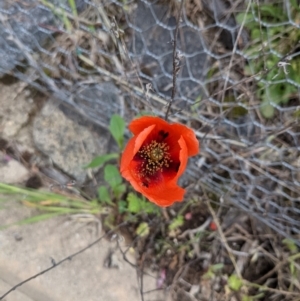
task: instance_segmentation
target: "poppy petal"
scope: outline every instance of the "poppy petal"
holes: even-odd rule
[[[132,137],[128,142],[125,149],[124,150],[121,159],[120,169],[121,173],[126,169],[127,169],[134,156],[134,148],[137,137]]]
[[[185,190],[174,183],[174,182],[167,185],[166,186],[164,182],[158,185],[151,189],[145,188],[140,185],[136,180],[131,173],[129,169],[123,171],[122,175],[125,179],[129,181],[135,190],[139,192],[143,195],[150,201],[158,205],[163,207],[172,205],[175,201],[179,202],[182,201],[184,196]]]
[[[174,130],[180,134],[184,139],[186,143],[188,151],[188,156],[194,156],[198,154],[199,152],[199,142],[196,137],[194,132],[189,128],[184,125],[180,124],[171,124],[172,130]]]
[[[138,135],[130,139],[122,155],[121,164],[121,169],[120,167],[121,172],[121,174],[124,169],[128,168],[134,156],[138,151],[145,140],[151,132],[155,127],[155,124],[146,128]]]
[[[178,142],[179,145],[181,149],[179,155],[180,165],[176,176],[174,179],[176,182],[178,179],[184,172],[185,171],[188,160],[188,148],[185,139],[181,136]]]
[[[183,136],[186,141],[188,148],[188,155],[191,156],[197,155],[199,152],[199,142],[196,138],[195,134],[194,133],[191,129],[184,125],[176,123],[174,124],[170,124],[168,123],[164,120],[158,117],[147,116],[143,116],[134,120],[129,124],[129,128],[131,132],[135,135],[139,134],[140,132],[150,125],[155,124],[159,127],[165,128],[166,131],[170,130],[170,127],[174,135],[175,133]]]
[[[182,201],[184,196],[185,191],[186,190],[175,184],[171,185],[167,185],[159,185],[150,193],[143,193],[149,200],[158,205],[164,207],[172,205],[174,202],[178,202]]]
[[[158,117],[147,116],[143,116],[134,120],[130,123],[128,127],[131,132],[135,135],[137,135],[146,128],[154,124],[158,126],[159,127],[164,127],[168,128],[171,126],[167,122],[162,119]]]
[[[143,194],[144,194],[144,192],[141,185],[140,184],[134,177],[131,172],[131,170],[127,168],[128,169],[124,169],[121,173],[124,178],[131,183],[131,184],[135,190]]]
[[[156,126],[157,125],[153,124],[143,129],[137,136],[137,138],[134,147],[134,155],[138,152],[142,145],[149,135],[153,130]]]

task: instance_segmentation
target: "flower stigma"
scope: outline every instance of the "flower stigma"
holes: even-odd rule
[[[164,151],[159,147],[157,147],[153,149],[150,152],[150,157],[153,161],[157,162],[164,158]]]
[[[139,156],[143,159],[144,159],[141,165],[141,171],[140,169],[141,175],[142,177],[154,175],[157,171],[162,171],[164,167],[167,168],[169,167],[169,163],[173,161],[171,160],[170,156],[169,149],[170,148],[167,143],[163,142],[157,142],[156,140],[152,140],[149,144],[142,146],[142,147],[138,152]]]

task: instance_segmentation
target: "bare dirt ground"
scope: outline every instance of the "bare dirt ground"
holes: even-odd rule
[[[116,250],[116,242],[103,239],[102,241],[82,254],[70,260],[53,270],[31,281],[10,294],[3,300],[10,301],[31,301],[35,300],[42,301],[49,301],[104,300],[108,301],[113,300],[140,300],[139,286],[135,269],[123,261],[121,252]],[[18,283],[51,266],[62,259],[84,247],[97,238],[97,226],[94,222],[92,226],[85,222],[79,222],[76,217],[70,218],[62,217],[24,226],[15,226],[0,232],[0,295]],[[33,214],[32,210],[18,206],[13,200],[6,209],[0,211],[0,222],[7,223],[20,220]],[[155,289],[155,278],[144,276],[145,289]],[[109,267],[106,262],[109,257],[112,262]]]

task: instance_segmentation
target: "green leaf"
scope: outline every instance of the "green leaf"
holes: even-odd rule
[[[231,289],[235,291],[239,291],[243,284],[242,280],[236,275],[234,274],[230,276],[228,280],[228,284]]]
[[[141,212],[149,214],[160,214],[160,211],[158,207],[154,204],[150,202],[149,201],[139,197],[135,194],[131,192],[132,193],[129,193],[127,197],[128,207],[128,211],[132,213],[137,213]]]
[[[150,214],[154,213],[156,214],[160,214],[160,212],[159,207],[158,207],[154,204],[150,202],[147,200],[142,200],[141,204],[143,212]]]
[[[115,188],[122,183],[122,179],[120,175],[120,173],[116,166],[109,164],[105,166],[104,171],[104,178],[107,183],[114,189]]]
[[[177,216],[174,220],[173,220],[169,226],[169,230],[172,231],[170,230],[174,230],[183,225],[184,221],[184,219],[182,215]]]
[[[113,137],[117,143],[120,149],[124,148],[123,147],[124,139],[125,125],[125,121],[118,115],[113,115],[110,121],[110,124],[109,129]]]
[[[261,300],[264,296],[265,298],[265,293],[263,292],[261,293],[259,293],[253,296],[243,295],[242,296],[242,301],[256,301]]]
[[[223,263],[220,263],[213,265],[209,267],[208,271],[202,276],[205,279],[212,279],[210,278],[214,277],[215,273],[216,272],[224,268],[224,264]]]
[[[113,192],[115,197],[118,198],[126,191],[126,185],[124,184],[120,184],[113,188]]]
[[[224,268],[224,264],[222,263],[217,263],[219,264],[215,264],[211,266],[212,271],[214,271],[215,272]]]
[[[296,272],[295,265],[295,264],[292,260],[289,265],[290,269],[290,271],[291,275],[295,276],[295,270]]]
[[[264,20],[264,21],[268,22],[273,21],[274,23],[276,22],[283,21],[287,19],[287,17],[282,10],[283,9],[274,5],[266,4],[264,5],[260,5],[259,7],[260,13],[261,13]]]
[[[98,190],[98,194],[99,200],[103,203],[104,203],[108,204],[113,205],[113,202],[111,200],[110,195],[107,188],[104,186],[100,186]]]
[[[292,253],[296,253],[298,249],[297,244],[296,246],[295,241],[291,240],[292,239],[285,238],[282,242],[285,244]]]
[[[206,280],[211,279],[214,277],[214,274],[212,270],[210,269],[205,273],[203,274],[202,279]]]
[[[145,237],[149,235],[150,231],[150,229],[148,224],[149,223],[143,222],[141,223],[140,223],[136,230],[136,234],[141,237]]]
[[[112,154],[107,154],[99,156],[95,158],[87,165],[83,168],[96,168],[100,167],[107,162],[113,159],[117,159],[119,156],[119,154],[115,153],[110,153]]]
[[[273,117],[275,112],[275,108],[271,105],[269,101],[263,101],[261,104],[260,108],[262,115],[266,118],[271,118]]]
[[[236,19],[237,23],[241,25],[242,23],[243,25],[243,22],[246,24],[253,20],[254,20],[254,18],[252,14],[250,13],[242,12],[244,13],[239,13],[236,15]]]
[[[141,206],[142,199],[141,199],[138,197],[133,193],[129,193],[127,197],[128,207],[128,211],[132,213],[139,213],[141,210],[142,209]]]
[[[300,9],[298,2],[298,0],[290,0],[291,5],[293,9],[295,9],[298,13]]]
[[[126,212],[127,210],[127,202],[123,200],[119,200],[121,201],[118,201],[118,210],[120,214],[122,214]]]

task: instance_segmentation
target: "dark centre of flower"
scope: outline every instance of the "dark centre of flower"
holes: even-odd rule
[[[169,148],[168,144],[164,142],[157,142],[156,140],[152,140],[151,143],[148,144],[144,146],[139,150],[138,154],[144,159],[142,163],[141,168],[142,176],[155,174],[158,171],[162,171],[163,167],[169,167],[169,163],[173,161],[170,159]]]

